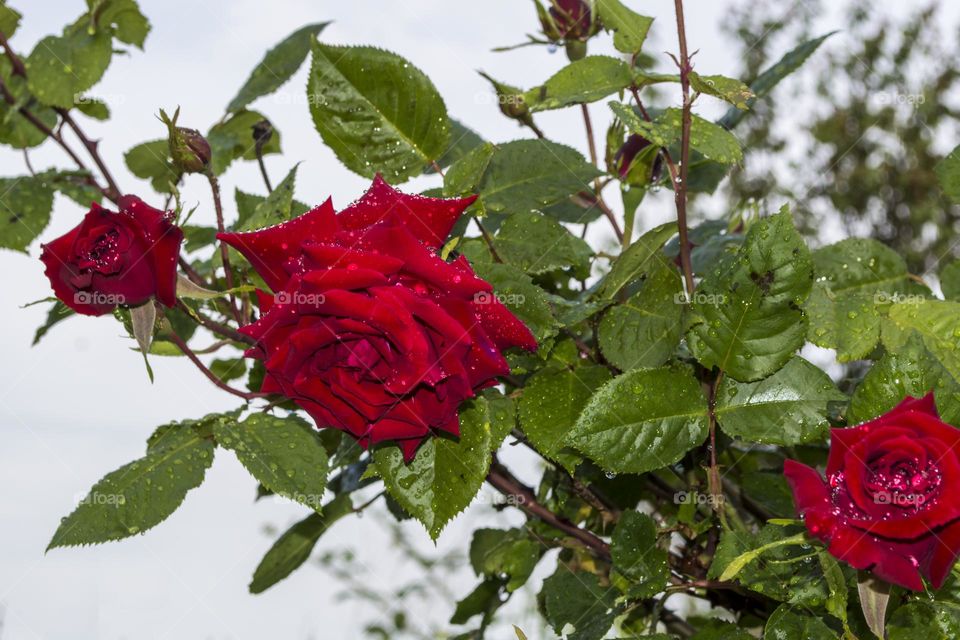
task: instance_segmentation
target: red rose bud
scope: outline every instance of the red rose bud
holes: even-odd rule
[[[179,106],[171,120],[163,110],[160,111],[161,119],[168,127],[168,141],[170,154],[174,165],[179,171],[186,173],[199,173],[204,171],[210,162],[212,152],[208,142],[198,130],[176,126],[176,122],[179,116]]]
[[[45,272],[57,297],[76,312],[88,315],[101,315],[113,311],[118,305],[136,306],[155,298],[168,307],[175,306],[176,270],[183,233],[164,212],[151,207],[135,196],[128,195],[120,199],[118,214],[108,210],[95,203],[78,226],[42,247],[41,261],[45,264]]]
[[[575,40],[583,40],[596,33],[596,26],[592,21],[592,16],[589,3],[583,0],[550,0],[550,8],[545,10],[539,0],[534,0],[541,25],[544,35],[553,42]]]
[[[647,184],[653,182],[658,182],[662,175],[663,163],[661,155],[657,149],[651,163],[646,157],[649,153],[650,141],[637,134],[631,134],[617,151],[614,157],[614,167],[621,180],[628,180],[640,184]],[[649,152],[641,157],[649,161],[641,162],[639,157],[645,151]]]
[[[832,429],[825,482],[814,469],[793,460],[786,460],[784,472],[793,493],[796,506],[810,534],[826,543],[831,554],[858,569],[871,571],[880,579],[918,592],[924,589],[921,577],[927,578],[935,589],[942,586],[960,552],[960,503],[953,492],[960,489],[960,430],[940,420],[932,393],[921,399],[908,397],[888,413],[858,426]]]
[[[245,256],[275,294],[259,293],[262,318],[240,330],[258,341],[245,355],[262,360],[266,371],[261,391],[285,395],[310,414],[319,427],[332,427],[348,432],[364,447],[390,441],[398,443],[409,462],[422,441],[441,432],[459,435],[458,406],[479,390],[496,384],[496,378],[510,372],[501,350],[513,347],[536,350],[535,336],[492,294],[491,286],[476,275],[464,257],[446,263],[437,253],[457,219],[476,198],[437,199],[399,193],[378,177],[364,196],[337,214],[329,200],[294,220],[254,232],[218,234],[219,238]]]

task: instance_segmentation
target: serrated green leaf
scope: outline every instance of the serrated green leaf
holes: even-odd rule
[[[840,363],[865,357],[874,349],[881,336],[881,320],[885,309],[893,302],[920,294],[923,288],[910,280],[906,264],[901,256],[878,241],[867,238],[850,238],[813,252],[815,283],[805,307],[809,320],[808,339],[818,346],[835,349]]]
[[[748,109],[748,102],[753,96],[753,92],[744,84],[738,80],[720,75],[703,76],[695,72],[689,74],[691,86],[694,90],[723,100],[742,110]]]
[[[594,102],[628,87],[634,81],[630,66],[614,57],[594,55],[572,62],[552,76],[542,85],[529,90],[522,95],[531,112],[563,108],[570,105]]]
[[[822,43],[836,32],[831,32],[817,38],[804,42],[786,54],[776,63],[762,72],[750,85],[750,90],[756,95],[747,102],[748,108],[752,108],[756,100],[769,94],[776,85],[784,78],[797,70]],[[744,111],[732,106],[717,123],[726,129],[730,129],[736,126],[745,115]]]
[[[563,634],[564,628],[573,627],[574,631],[565,635],[568,640],[599,640],[605,636],[616,616],[615,591],[600,585],[598,577],[592,573],[582,572],[574,573],[569,569],[561,565],[555,573],[544,581],[541,596],[546,619],[557,634]]]
[[[124,156],[125,162],[129,170],[136,176],[143,179],[149,180],[154,190],[160,193],[172,193],[174,188],[170,185],[176,185],[180,179],[180,174],[173,166],[169,157],[169,148],[167,140],[162,139],[142,143],[130,149]]]
[[[297,416],[278,417],[262,413],[255,413],[239,424],[221,425],[213,431],[218,444],[233,451],[244,466],[261,484],[275,493],[289,498],[313,509],[319,510],[325,489],[329,463],[327,453],[314,428]]]
[[[31,53],[24,61],[30,91],[42,104],[69,109],[73,107],[75,100],[98,82],[109,65],[112,55],[112,39],[110,34],[100,32],[92,34],[85,30],[79,30],[59,36],[48,36],[39,41]]]
[[[952,602],[938,601],[921,601],[911,601],[897,609],[891,616],[886,626],[888,640],[952,640],[960,636],[960,606]]]
[[[717,392],[716,413],[720,426],[727,434],[746,441],[787,446],[825,440],[829,430],[828,403],[846,401],[846,396],[839,391],[827,374],[797,355],[775,374],[757,382],[742,383],[725,377]]]
[[[468,506],[479,490],[486,476],[491,460],[491,454],[506,434],[505,426],[513,423],[512,402],[505,398],[492,398],[485,395],[468,401],[460,409],[460,438],[455,440],[431,436],[421,445],[412,461],[407,465],[399,448],[391,445],[377,448],[373,455],[377,470],[391,496],[411,515],[423,524],[432,539],[436,539],[449,521]]]
[[[613,299],[623,287],[643,277],[658,267],[669,263],[661,251],[664,245],[671,237],[677,233],[676,223],[665,223],[654,228],[642,235],[620,254],[612,264],[610,272],[605,276],[599,292],[599,297],[609,300]]]
[[[256,160],[256,145],[254,130],[256,124],[266,119],[261,113],[255,111],[241,110],[232,115],[229,119],[212,127],[206,136],[211,148],[210,168],[216,176],[222,174],[236,159]],[[264,155],[281,153],[281,135],[275,128],[271,136],[261,150]]]
[[[545,291],[534,283],[528,275],[510,265],[495,263],[474,263],[474,268],[478,275],[493,286],[495,296],[529,328],[539,343],[557,334],[558,326],[550,307]]]
[[[667,368],[631,371],[615,378],[597,391],[581,413],[573,430],[566,439],[567,444],[579,450],[607,471],[615,473],[641,473],[665,467],[679,460],[686,452],[702,443],[708,432],[707,405],[698,381],[688,367]]]
[[[449,118],[451,133],[447,148],[437,160],[437,163],[442,169],[452,165],[477,147],[485,143],[480,135],[456,119]],[[427,168],[427,173],[433,172],[435,168],[431,166]]]
[[[836,559],[826,551],[819,551],[818,558],[828,586],[829,596],[825,603],[825,607],[829,613],[846,625],[847,621],[847,613],[848,591],[847,581],[843,571]]]
[[[939,275],[940,283],[944,298],[955,301],[960,300],[960,260],[955,260],[945,265],[940,271]]]
[[[253,594],[261,593],[286,577],[306,561],[320,538],[333,523],[352,512],[353,508],[349,493],[338,496],[324,506],[322,514],[313,513],[291,527],[278,539],[262,559],[255,571],[248,590]]]
[[[502,530],[498,529],[481,528],[474,531],[473,538],[470,546],[469,555],[471,565],[478,576],[506,580],[505,588],[510,592],[515,591],[524,585],[532,573],[541,555],[541,544],[533,540],[521,529]]]
[[[41,179],[30,176],[24,176],[13,178],[0,178],[0,247],[24,252],[32,242],[48,225],[53,204],[53,189]]]
[[[800,308],[809,293],[813,277],[813,267],[807,246],[794,227],[790,212],[785,206],[780,213],[760,221],[751,226],[743,245],[736,255],[728,257],[706,275],[693,300],[693,309],[699,320],[687,333],[688,345],[695,356],[706,368],[716,367],[742,382],[758,380],[779,370],[804,343],[806,320]]]
[[[49,331],[53,326],[75,314],[73,310],[66,306],[63,302],[56,300],[51,307],[43,324],[36,330],[31,346],[35,346]]]
[[[956,202],[960,202],[960,146],[952,151],[936,165],[935,170],[940,185],[946,195],[952,200]]]
[[[247,80],[227,107],[227,112],[237,112],[244,108],[259,97],[272,93],[288,81],[300,67],[310,51],[312,37],[317,36],[330,22],[323,22],[306,25],[295,31],[267,52],[265,56],[255,68]]]
[[[698,152],[705,158],[724,164],[733,164],[742,162],[743,154],[739,142],[729,131],[692,113],[691,120],[690,147]],[[633,133],[637,133],[658,146],[667,147],[679,141],[682,133],[682,110],[675,108],[669,108],[660,113],[653,121],[645,120],[635,113],[632,108],[618,102],[612,102],[608,104],[614,112]]]
[[[921,300],[913,302],[903,302],[892,305],[889,312],[890,319],[901,328],[915,330],[922,338],[926,348],[955,380],[960,379],[960,348],[960,303],[956,302],[935,300]]]
[[[636,13],[628,8],[618,0],[596,0],[595,7],[599,18],[605,29],[614,33],[613,40],[615,48],[619,51],[629,54],[634,55],[639,53],[646,38],[653,19]]]
[[[108,120],[110,116],[110,110],[106,103],[96,98],[81,97],[77,102],[76,109],[85,115],[91,118],[102,121]]]
[[[638,368],[651,368],[663,365],[675,352],[683,332],[682,319],[685,302],[681,277],[673,266],[659,261],[654,261],[640,290],[624,302],[613,306],[605,312],[598,329],[599,346],[606,360],[623,371]]]
[[[0,2],[0,30],[8,40],[14,35],[19,25],[22,15],[17,11],[11,7],[7,6],[5,1]]]
[[[88,8],[93,12],[98,27],[106,26],[111,30],[114,37],[122,42],[136,46],[141,49],[151,28],[150,23],[140,10],[135,0],[87,0]]]
[[[291,219],[294,201],[293,196],[298,165],[295,165],[288,173],[280,184],[276,185],[268,197],[258,202],[252,214],[248,217],[242,217],[242,223],[238,220],[237,228],[241,231],[254,230],[274,225]]]
[[[575,466],[576,460],[569,454],[563,451],[564,440],[575,424],[583,408],[595,391],[610,379],[611,375],[607,368],[599,365],[589,365],[574,368],[546,369],[537,372],[527,380],[518,408],[521,428],[534,447],[547,458],[556,460],[569,468]]]
[[[380,172],[388,182],[399,183],[422,172],[424,166],[437,159],[446,151],[450,136],[450,125],[443,100],[428,77],[401,56],[371,47],[340,47],[314,42],[312,66],[307,89],[310,107],[315,126],[323,139],[347,168],[369,179]]]
[[[495,146],[490,143],[482,143],[465,154],[455,162],[451,164],[444,176],[443,195],[449,197],[474,194],[479,190],[481,180],[496,150]]]
[[[633,582],[629,592],[631,598],[642,599],[651,597],[663,590],[670,576],[670,572],[666,550],[657,546],[657,526],[649,515],[633,511],[627,511],[622,514],[613,533],[611,543],[611,554],[615,568]]]
[[[781,605],[769,618],[764,628],[764,640],[839,640],[839,635],[831,630],[820,618],[812,615],[807,611],[802,611],[786,605]]]
[[[188,492],[202,483],[206,471],[212,463],[214,449],[212,441],[204,436],[199,428],[200,421],[187,421],[170,425],[164,431],[164,437],[155,443],[145,456],[108,474],[95,485],[73,513],[63,520],[48,546],[48,550],[57,547],[94,544],[125,538],[150,529],[169,517],[179,506]]]
[[[854,392],[847,413],[847,421],[852,424],[861,423],[881,415],[892,409],[907,396],[922,397],[933,390],[939,413],[944,420],[951,424],[960,424],[960,384],[925,347],[919,335],[912,334],[902,348],[894,352],[886,352],[869,370]]]
[[[569,267],[580,277],[588,276],[592,250],[586,242],[570,233],[564,226],[539,212],[513,214],[503,222],[495,237],[494,243],[497,253],[502,260],[532,275],[549,272],[560,268]]]

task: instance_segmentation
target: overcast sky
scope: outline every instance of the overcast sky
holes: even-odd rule
[[[55,328],[37,348],[29,347],[34,329],[43,321],[46,306],[21,309],[22,304],[50,295],[34,243],[27,256],[0,249],[0,268],[6,288],[0,302],[3,366],[0,370],[0,604],[3,608],[2,640],[166,639],[355,638],[376,610],[333,600],[338,586],[319,568],[308,566],[265,594],[253,597],[246,590],[252,571],[274,539],[263,532],[267,523],[281,530],[305,515],[304,508],[270,499],[253,504],[255,484],[230,453],[221,451],[205,482],[171,518],[144,536],[97,547],[42,553],[58,523],[99,477],[143,454],[144,441],[157,425],[237,406],[183,359],[152,359],[157,381],[150,385],[139,357],[111,318],[74,318]],[[402,54],[427,73],[444,96],[450,113],[494,142],[528,135],[500,115],[485,83],[473,70],[482,69],[504,81],[524,87],[535,86],[564,64],[565,56],[538,47],[493,54],[492,47],[517,43],[537,28],[531,2],[522,0],[444,1],[188,0],[140,0],[154,27],[143,51],[116,57],[104,80],[89,93],[107,100],[114,114],[109,124],[87,123],[122,188],[162,207],[162,200],[125,170],[121,154],[137,143],[163,135],[156,111],[181,106],[181,124],[204,130],[221,117],[225,106],[267,49],[304,23],[333,20],[321,38],[332,43],[373,44]],[[369,182],[341,167],[312,127],[304,94],[305,68],[279,92],[256,103],[281,132],[285,154],[266,161],[276,183],[295,162],[301,162],[296,192],[299,200],[316,204],[331,194],[338,209],[359,196]],[[321,542],[322,549],[352,547],[368,568],[368,578],[381,587],[397,585],[412,574],[372,518],[350,518],[337,524]],[[729,73],[738,66],[717,26],[727,1],[690,0],[688,6],[689,39],[702,73]],[[13,44],[25,56],[40,37],[57,31],[84,10],[83,0],[10,0],[26,16]],[[483,504],[475,506],[440,538],[438,550],[463,549],[471,526],[521,521],[515,514],[500,516]],[[672,1],[627,1],[636,10],[656,17],[649,52],[675,49]],[[587,152],[578,111],[544,113],[537,121],[550,137]],[[222,181],[229,216],[233,215],[232,189],[263,192],[255,163],[237,163]],[[51,224],[40,236],[46,242],[77,224],[84,210],[58,196]],[[188,207],[199,204],[194,221],[212,224],[214,219],[205,182],[191,177],[182,190]],[[31,154],[34,166],[72,168],[56,147],[49,145]],[[0,150],[0,175],[18,175],[25,172],[21,154]],[[450,590],[461,596],[471,590],[476,580],[466,571],[448,578]],[[653,206],[640,223],[648,228],[668,214],[669,206]],[[506,454],[530,483],[537,473],[523,457]],[[425,549],[430,547],[426,534],[415,522],[403,529]],[[600,103],[591,107],[598,131],[604,131],[608,109]],[[424,607],[409,614],[442,620],[450,610]],[[835,5],[819,31],[842,27]],[[420,178],[404,187],[416,191],[436,184],[435,178]],[[592,45],[591,52],[612,52],[608,47]],[[540,632],[532,625],[527,634],[534,640]],[[596,242],[609,242],[609,234],[599,233]],[[705,104],[708,115],[722,109]]]

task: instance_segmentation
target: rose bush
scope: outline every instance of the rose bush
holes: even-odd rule
[[[478,278],[464,257],[446,263],[437,253],[465,208],[476,198],[437,199],[399,193],[377,176],[367,194],[337,214],[329,200],[291,221],[253,232],[221,234],[217,237],[242,253],[276,294],[259,293],[261,319],[240,330],[257,341],[246,355],[263,360],[266,372],[260,392],[284,394],[309,413],[320,427],[331,426],[348,432],[364,447],[390,441],[398,442],[409,461],[424,438],[438,431],[459,437],[458,406],[511,370],[500,351],[514,346],[536,351],[537,343],[530,331],[495,297],[489,284]]]
[[[565,47],[566,61],[527,90],[482,74],[497,95],[488,104],[522,126],[516,140],[490,142],[450,115],[439,90],[413,62],[376,46],[328,44],[323,23],[303,25],[269,51],[218,118],[204,130],[187,111],[161,109],[156,132],[122,157],[156,209],[122,190],[98,144],[85,133],[86,119],[109,120],[109,109],[87,96],[119,49],[142,46],[151,27],[134,0],[90,0],[85,13],[22,57],[13,41],[20,15],[0,1],[0,142],[25,154],[42,143],[59,146],[77,169],[54,168],[0,180],[0,246],[28,252],[50,219],[56,192],[88,210],[79,227],[41,246],[40,259],[56,296],[35,340],[75,312],[105,316],[138,344],[149,375],[157,358],[177,359],[238,402],[234,409],[162,425],[149,438],[144,456],[104,476],[56,529],[49,548],[102,543],[144,533],[172,515],[219,455],[234,454],[256,482],[257,494],[298,502],[305,516],[277,539],[252,573],[251,593],[273,588],[303,564],[336,521],[375,508],[435,539],[468,507],[485,518],[468,545],[473,584],[453,583],[451,566],[409,547],[410,527],[391,541],[435,573],[408,589],[383,594],[347,566],[351,553],[323,556],[357,596],[375,601],[377,620],[364,627],[379,637],[523,638],[506,603],[525,598],[554,634],[576,640],[618,638],[830,640],[960,637],[954,566],[960,543],[960,509],[951,498],[958,485],[960,398],[960,261],[950,261],[932,273],[872,238],[848,238],[813,250],[778,192],[758,191],[731,208],[711,200],[746,159],[737,123],[827,41],[828,35],[799,43],[747,82],[701,72],[687,42],[683,0],[675,0],[677,54],[652,57],[645,40],[653,22],[620,0],[553,0],[528,6],[530,26],[543,28],[522,46]],[[304,118],[304,104],[321,139],[347,169],[373,182],[367,194],[338,212],[330,200],[312,208],[296,199],[298,162],[280,156],[284,118]],[[569,109],[583,121],[582,151],[552,140],[541,113]],[[305,97],[273,101],[277,123],[253,106],[282,87],[310,57]],[[960,203],[960,151],[953,151],[935,168],[945,194]],[[263,182],[235,181],[234,165],[254,161]],[[512,529],[488,527],[498,510],[515,510]],[[954,246],[949,225],[930,225],[920,234],[944,233],[937,246]],[[934,189],[930,166],[912,178],[924,194]],[[181,185],[202,186],[203,198],[185,205]],[[715,121],[700,106],[708,99],[727,111]],[[109,406],[111,389],[95,381],[92,393]],[[536,484],[530,487],[510,470],[519,464]],[[859,183],[837,185],[859,202]],[[417,176],[425,190],[396,188]],[[651,227],[667,208],[676,218]],[[270,173],[283,162],[288,169],[280,181]]]

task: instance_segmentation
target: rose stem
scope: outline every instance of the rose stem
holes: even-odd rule
[[[212,319],[198,312],[188,308],[182,301],[178,301],[178,308],[191,317],[197,320],[202,325],[213,333],[223,336],[235,341],[251,345],[255,345],[256,341],[253,337],[246,335],[226,325],[219,323]]]
[[[246,392],[236,389],[226,384],[208,369],[182,338],[175,333],[171,328],[169,332],[169,338],[193,363],[206,377],[218,387],[227,392],[249,401],[259,398],[266,397],[266,394]]]
[[[695,290],[687,225],[687,190],[690,140],[692,123],[689,73],[692,69],[690,62],[687,46],[683,8],[683,0],[674,0],[680,52],[679,66],[682,92],[683,96],[682,115],[681,152],[679,175],[674,181],[674,189],[680,245],[680,257],[688,294],[691,298]]]
[[[208,168],[206,175],[210,185],[215,208],[218,232],[223,234],[225,230],[224,219],[219,184],[215,175]],[[221,241],[220,244],[220,251],[225,273],[225,280],[228,291],[234,288],[233,276],[228,254],[229,253],[227,245]],[[243,323],[239,312],[236,306],[236,300],[234,295],[231,291],[228,295],[230,311],[239,325]]]
[[[524,485],[494,458],[487,479],[490,484],[506,497],[512,498],[513,505],[520,509],[530,516],[541,520],[547,524],[565,533],[596,553],[603,559],[609,561],[611,557],[609,545],[589,531],[580,528],[567,520],[561,518],[542,505],[538,503],[532,490]]]

